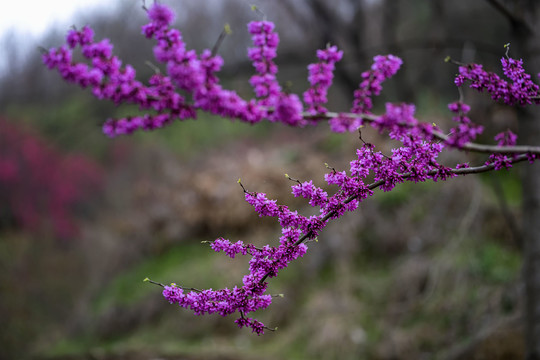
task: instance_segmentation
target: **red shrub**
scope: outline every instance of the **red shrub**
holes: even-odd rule
[[[51,229],[55,236],[65,239],[76,236],[78,232],[76,217],[76,205],[80,204],[99,188],[102,181],[102,169],[98,164],[83,155],[63,154],[38,134],[25,126],[0,118],[0,206],[1,214],[11,218],[17,226],[29,231],[38,232]]]

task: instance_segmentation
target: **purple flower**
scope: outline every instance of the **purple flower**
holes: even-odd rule
[[[218,238],[211,243],[211,248],[217,252],[224,251],[229,257],[234,258],[236,254],[240,254],[245,255],[248,253],[248,246],[245,246],[242,241],[238,241],[235,243],[231,243],[228,239]]]
[[[372,97],[379,95],[382,90],[382,83],[387,79],[394,75],[399,69],[402,63],[401,59],[393,55],[382,56],[378,56],[374,57],[374,62],[370,71],[363,72],[361,75],[362,79],[358,89],[354,92],[354,100],[351,112],[359,114],[366,113],[370,113],[372,106]]]
[[[352,117],[348,115],[343,114],[339,114],[339,116],[329,120],[329,124],[331,131],[338,133],[351,132],[357,131],[361,127],[363,123],[361,118]]]
[[[456,114],[452,119],[459,124],[450,130],[450,135],[445,143],[452,147],[462,148],[466,144],[475,140],[477,136],[483,132],[483,127],[472,122],[465,114],[470,111],[470,106],[460,101],[451,103],[447,107]]]
[[[474,64],[459,67],[459,74],[455,81],[456,85],[461,86],[467,79],[470,83],[470,87],[480,91],[486,91],[491,94],[492,99],[496,100],[500,100],[509,105],[527,105],[533,102],[533,98],[538,97],[539,93],[539,87],[532,80],[530,75],[526,73],[523,67],[523,61],[510,58],[502,57],[501,62],[504,74],[513,82],[511,83],[507,82],[494,73],[488,72],[483,69],[482,65]],[[534,99],[534,103],[540,103],[539,99]]]
[[[148,16],[152,23],[159,27],[166,27],[170,25],[174,20],[175,15],[173,11],[170,10],[167,6],[156,3],[154,3],[148,11]]]
[[[304,100],[308,107],[307,112],[313,115],[320,113],[322,114],[328,111],[323,105],[327,103],[327,92],[332,83],[333,75],[333,71],[335,68],[335,63],[341,59],[343,54],[343,51],[338,51],[336,45],[323,50],[318,50],[317,53],[320,62],[316,64],[310,64],[308,67],[309,73],[308,80],[310,83],[310,88],[303,94]]]
[[[277,99],[275,99],[274,106],[275,108],[273,112],[270,117],[271,121],[281,122],[293,126],[301,126],[306,123],[302,115],[303,106],[297,94],[287,94],[281,93]]]
[[[468,113],[470,110],[470,106],[460,101],[458,101],[456,102],[450,103],[448,106],[449,110],[457,114],[463,113],[464,114]]]
[[[320,207],[324,206],[327,202],[328,195],[325,191],[318,187],[314,186],[311,180],[300,184],[292,186],[292,194],[296,197],[303,197],[309,200],[309,204],[314,207],[316,206]]]
[[[248,49],[248,56],[252,61],[255,68],[258,74],[252,76],[249,83],[253,86],[256,96],[260,98],[261,105],[272,106],[274,99],[280,95],[281,89],[275,76],[278,70],[276,64],[272,61],[277,55],[277,47],[279,43],[279,36],[274,31],[274,24],[266,21],[258,21],[248,23],[248,31],[252,36],[252,40],[255,47]]]

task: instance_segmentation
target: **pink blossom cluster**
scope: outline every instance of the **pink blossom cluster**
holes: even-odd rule
[[[483,132],[483,127],[480,125],[474,124],[466,114],[470,111],[470,106],[460,101],[454,102],[448,105],[448,107],[455,115],[452,119],[459,124],[453,128],[448,140],[447,144],[454,147],[461,148],[466,144],[475,140],[477,136]]]
[[[274,61],[280,37],[274,31],[273,23],[266,21],[255,21],[248,24],[248,30],[252,36],[253,46],[247,50],[256,72],[249,80],[255,91],[256,99],[245,100],[234,91],[222,88],[216,74],[223,66],[223,59],[206,49],[199,55],[193,50],[187,48],[180,31],[170,27],[175,15],[165,5],[155,4],[148,10],[149,23],[143,26],[142,32],[146,37],[155,39],[154,55],[156,60],[166,65],[166,75],[158,73],[152,76],[147,85],[136,80],[136,71],[130,64],[123,66],[119,58],[113,55],[113,45],[106,39],[95,43],[92,29],[86,26],[80,30],[71,30],[66,37],[66,46],[51,49],[43,55],[43,61],[51,69],[56,68],[66,81],[73,82],[84,88],[91,87],[93,94],[100,99],[108,99],[116,104],[127,103],[137,104],[146,114],[107,120],[103,126],[104,132],[111,137],[132,133],[137,130],[151,130],[164,127],[177,119],[182,120],[196,117],[196,110],[201,110],[224,117],[255,123],[265,118],[271,121],[284,123],[293,126],[305,126],[308,122],[303,115],[304,105],[298,95],[282,91],[276,76],[278,69]],[[319,63],[308,65],[310,88],[304,92],[304,101],[310,115],[326,113],[327,92],[332,82],[335,65],[342,57],[342,53],[334,45],[317,52]],[[382,82],[395,73],[402,63],[399,58],[390,55],[376,57],[371,70],[363,73],[363,79],[356,93],[352,113],[367,113],[372,107],[371,97],[380,94]],[[331,129],[338,132],[357,129],[361,122],[358,118],[339,117],[330,121]],[[83,55],[90,63],[73,61],[73,51],[79,46]]]
[[[266,105],[272,105],[275,100],[281,94],[281,89],[276,76],[278,68],[273,59],[277,57],[277,49],[279,42],[279,35],[274,32],[274,24],[267,21],[253,21],[248,24],[248,30],[252,37],[254,47],[248,49],[248,56],[252,61],[257,74],[253,75],[249,81],[253,88],[257,97],[262,99],[260,103]]]
[[[366,71],[361,74],[362,80],[359,85],[358,89],[354,91],[354,99],[351,113],[356,114],[370,114],[373,107],[372,97],[381,94],[383,82],[397,73],[402,64],[402,60],[394,55],[383,56],[379,55],[374,57],[374,62],[370,70]],[[342,114],[330,120],[330,129],[335,132],[356,131],[363,123],[361,117],[353,117]]]
[[[11,214],[16,225],[29,232],[42,233],[46,230],[50,230],[53,235],[60,239],[72,239],[78,235],[79,231],[75,209],[84,201],[88,199],[101,188],[103,177],[103,169],[90,159],[82,155],[73,154],[69,155],[64,154],[45,139],[22,125],[6,119],[0,118],[0,200],[0,210],[4,214]]]
[[[505,104],[512,105],[525,105],[533,103],[540,104],[538,85],[533,82],[531,76],[524,71],[522,59],[517,60],[507,57],[502,57],[501,62],[504,74],[513,82],[508,82],[500,78],[497,74],[484,70],[482,65],[476,64],[463,65],[459,67],[459,74],[455,79],[456,86],[462,86],[465,81],[470,81],[470,87],[480,91],[487,91],[495,101],[502,100]]]
[[[496,171],[504,168],[509,169],[512,167],[512,163],[516,156],[516,154],[513,155],[497,153],[495,154],[491,154],[485,164],[488,165],[493,164]],[[511,131],[507,130],[496,135],[495,139],[497,142],[498,146],[512,146],[516,145],[517,141],[517,135]],[[534,155],[529,155],[529,161],[531,162],[535,159]]]
[[[174,284],[168,286],[164,286],[163,295],[171,304],[177,304],[182,307],[193,311],[196,315],[200,315],[217,313],[222,316],[226,316],[234,313],[239,310],[242,316],[235,321],[239,327],[251,327],[252,331],[260,335],[264,333],[264,324],[254,319],[245,317],[244,315],[262,308],[268,307],[271,302],[271,296],[261,294],[265,287],[257,286],[257,283],[248,279],[243,287],[234,287],[232,290],[227,288],[215,291],[211,289],[198,291],[192,290],[188,292],[181,287]]]
[[[276,56],[279,39],[272,22],[258,21],[249,23],[248,30],[252,36],[254,46],[247,51],[257,73],[250,80],[257,98],[249,100],[244,99],[234,91],[222,88],[216,75],[223,65],[223,59],[206,49],[199,55],[193,50],[187,48],[180,31],[170,27],[175,15],[165,5],[155,4],[148,10],[149,23],[143,26],[142,32],[146,37],[155,39],[154,55],[156,60],[166,65],[166,75],[154,74],[146,85],[136,80],[136,70],[130,65],[122,66],[120,59],[113,55],[113,45],[106,39],[95,43],[92,29],[86,26],[79,30],[71,30],[66,37],[66,45],[59,48],[52,48],[43,55],[43,61],[51,69],[55,68],[66,81],[73,82],[84,88],[91,87],[93,94],[100,99],[108,99],[116,104],[129,103],[138,105],[141,110],[155,112],[137,116],[107,120],[103,127],[104,132],[111,137],[132,133],[138,129],[149,130],[163,127],[177,119],[196,118],[196,110],[201,110],[224,117],[255,123],[263,119],[295,126],[304,126],[307,122],[302,115],[304,106],[298,95],[283,92],[276,78],[277,67],[273,60]],[[319,75],[317,104],[321,106],[326,100],[323,94],[331,82],[321,83],[322,78],[332,79],[333,66],[329,66]],[[83,55],[90,63],[74,62],[73,52],[79,46]],[[320,55],[329,64],[336,61],[331,49]]]
[[[356,114],[369,113],[373,106],[371,98],[380,94],[382,90],[382,83],[386,80],[394,75],[398,71],[402,64],[402,60],[394,55],[383,56],[379,55],[374,57],[374,63],[369,71],[366,71],[361,74],[362,80],[358,88],[354,93],[354,102],[351,112]]]
[[[328,102],[327,96],[328,90],[332,83],[335,64],[340,61],[343,55],[343,52],[338,50],[336,46],[330,46],[326,49],[317,51],[317,56],[320,61],[319,63],[311,64],[308,67],[309,74],[308,79],[311,86],[303,95],[304,101],[307,106],[307,112],[311,115],[323,114],[327,112],[327,110],[323,105]]]
[[[281,122],[293,126],[302,126],[307,124],[302,115],[303,105],[297,94],[289,94],[282,91],[276,77],[278,70],[277,66],[273,60],[277,55],[277,47],[279,43],[279,38],[278,34],[274,32],[274,24],[267,21],[258,21],[248,23],[248,30],[252,36],[254,47],[248,49],[248,57],[253,61],[253,65],[258,74],[251,76],[250,83],[254,89],[256,96],[259,98],[258,105],[262,105],[268,113],[264,114],[270,121],[277,122]]]
[[[284,268],[292,261],[304,255],[307,249],[306,244],[297,244],[300,232],[289,229],[284,229],[279,247],[272,247],[267,245],[262,248],[257,248],[250,244],[244,244],[241,240],[233,243],[226,239],[219,238],[211,242],[211,248],[218,252],[222,251],[232,258],[239,254],[252,256],[249,265],[250,274],[244,276],[242,287],[227,288],[218,290],[193,290],[186,292],[183,287],[172,284],[168,286],[164,286],[163,295],[169,302],[191,310],[197,315],[217,313],[224,316],[239,312],[241,316],[235,321],[239,327],[248,327],[258,334],[263,334],[266,328],[263,323],[255,319],[246,317],[246,314],[269,306],[272,301],[272,295],[265,295],[268,283],[264,279],[276,276],[279,270]]]

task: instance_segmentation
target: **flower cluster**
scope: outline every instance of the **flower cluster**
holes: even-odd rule
[[[278,71],[277,65],[272,61],[277,55],[277,49],[279,42],[279,38],[278,34],[274,32],[274,24],[267,21],[254,22],[248,23],[248,30],[252,37],[254,47],[248,49],[248,56],[252,62],[257,74],[250,77],[250,83],[253,87],[257,97],[262,99],[261,104],[267,105],[271,105],[281,92],[281,88],[277,80],[276,75]]]
[[[382,90],[382,83],[386,80],[394,75],[398,71],[402,64],[402,60],[394,55],[380,56],[374,56],[374,62],[370,70],[366,71],[361,74],[362,80],[359,85],[358,89],[354,91],[354,99],[351,111],[354,114],[370,114],[373,107],[373,96],[378,96]],[[361,117],[356,117],[348,116],[343,113],[338,116],[330,120],[330,129],[335,132],[356,131],[363,123]]]
[[[193,311],[196,315],[200,315],[217,313],[225,317],[238,311],[242,314],[240,318],[235,321],[239,327],[248,326],[259,335],[264,333],[264,325],[260,322],[251,318],[245,318],[244,314],[268,307],[271,302],[271,295],[260,295],[266,288],[254,286],[252,281],[247,280],[243,288],[235,287],[232,290],[227,288],[215,291],[211,289],[205,290],[193,290],[186,292],[182,287],[172,284],[169,286],[164,286],[163,295],[171,304],[177,304],[182,307]],[[251,291],[246,290],[248,287]]]
[[[279,270],[284,268],[292,261],[304,255],[307,250],[306,244],[296,244],[300,234],[293,230],[288,229],[283,231],[279,247],[272,247],[268,245],[262,248],[257,248],[250,244],[245,244],[241,241],[233,243],[226,239],[219,238],[211,242],[211,248],[218,252],[222,251],[232,258],[239,254],[252,256],[249,265],[250,274],[243,277],[243,286],[230,289],[226,288],[218,290],[209,289],[205,290],[190,289],[187,293],[183,287],[173,284],[164,287],[163,295],[169,302],[191,310],[197,315],[217,313],[223,316],[231,315],[236,312],[240,312],[240,317],[235,321],[239,327],[249,327],[257,334],[263,334],[266,328],[263,323],[255,319],[246,317],[245,315],[256,310],[268,307],[272,301],[272,296],[264,294],[267,288],[266,278],[276,276]]]
[[[505,57],[502,57],[501,62],[504,74],[513,82],[510,83],[500,78],[497,74],[484,70],[482,65],[476,64],[463,65],[459,67],[459,74],[455,79],[456,86],[462,86],[466,80],[470,82],[470,87],[479,91],[487,91],[495,101],[502,100],[505,104],[512,105],[525,105],[533,103],[540,104],[539,93],[539,87],[532,80],[530,75],[526,73],[523,67],[523,61]]]
[[[50,68],[56,68],[64,79],[77,84],[84,88],[91,87],[93,93],[97,98],[112,100],[115,104],[128,103],[138,104],[141,110],[154,110],[158,113],[154,115],[135,116],[117,120],[108,120],[103,127],[104,132],[109,136],[113,136],[131,133],[138,129],[150,130],[164,126],[176,118],[183,119],[196,117],[195,108],[185,103],[185,98],[176,92],[170,78],[156,73],[150,80],[148,87],[136,80],[136,72],[130,64],[123,67],[119,58],[112,54],[113,47],[107,39],[97,42],[93,40],[93,32],[88,26],[80,30],[72,30],[68,33],[66,41],[68,45],[57,49],[53,48],[43,55],[43,61]],[[165,7],[156,5],[149,13],[156,21],[152,23],[152,32],[146,28],[146,34],[157,34],[164,29],[172,18],[167,12]],[[73,49],[80,45],[83,56],[90,61],[90,64],[73,62]]]
[[[274,24],[267,21],[249,22],[248,29],[252,37],[254,47],[248,49],[248,56],[252,61],[257,73],[251,77],[250,82],[254,89],[256,96],[261,99],[256,103],[268,110],[268,120],[276,122],[281,122],[293,126],[302,126],[307,123],[302,116],[303,106],[297,94],[288,94],[282,91],[277,80],[276,76],[278,69],[273,60],[277,55],[277,47],[279,43],[279,38],[278,34],[274,32]]]
[[[231,258],[235,258],[236,255],[240,253],[240,254],[245,255],[247,254],[249,249],[254,247],[244,246],[244,243],[242,241],[238,241],[235,243],[231,243],[228,239],[218,238],[212,242],[211,247],[214,251],[218,252],[223,251]]]
[[[510,155],[502,153],[495,154],[491,154],[489,158],[485,164],[488,165],[493,164],[495,170],[499,170],[504,168],[508,169],[512,167],[512,163],[516,156],[517,155]],[[496,134],[495,139],[497,142],[498,146],[504,147],[505,146],[512,146],[516,145],[517,139],[517,135],[509,130]]]
[[[327,93],[332,83],[333,77],[333,73],[336,63],[342,59],[343,52],[338,50],[336,46],[331,46],[324,50],[317,50],[317,56],[320,61],[319,63],[311,64],[308,66],[309,74],[308,79],[311,86],[308,90],[304,92],[303,96],[305,104],[308,106],[307,111],[310,115],[323,114],[327,112],[327,110],[323,105],[327,103]]]
[[[354,100],[351,112],[356,114],[369,113],[373,106],[372,97],[380,94],[382,90],[382,83],[386,80],[394,75],[398,71],[402,64],[402,59],[392,55],[383,56],[379,55],[374,57],[374,63],[369,71],[366,71],[361,74],[362,80],[359,85],[359,87],[354,93]]]
[[[449,110],[456,114],[452,119],[459,124],[451,130],[452,131],[447,141],[447,144],[454,147],[461,148],[466,144],[473,141],[479,135],[483,132],[483,127],[472,122],[466,115],[470,110],[470,106],[460,101],[448,104]]]

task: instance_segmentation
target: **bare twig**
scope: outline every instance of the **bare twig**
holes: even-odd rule
[[[530,25],[530,24],[526,22],[524,18],[518,16],[513,12],[505,6],[498,0],[485,0],[490,4],[505,17],[506,17],[511,24],[516,27],[520,27],[524,29],[530,36],[535,33],[534,29]]]
[[[224,27],[211,51],[212,56],[215,56],[217,53],[222,43],[226,36],[231,34],[231,29],[229,24],[228,23],[224,25]]]
[[[175,284],[172,284],[172,286],[185,290],[197,292],[199,293],[203,291],[202,290],[195,288],[186,287]],[[166,285],[163,284],[152,280],[148,278],[146,278],[142,281],[147,282],[148,282],[152,284],[160,286],[164,288]]]

